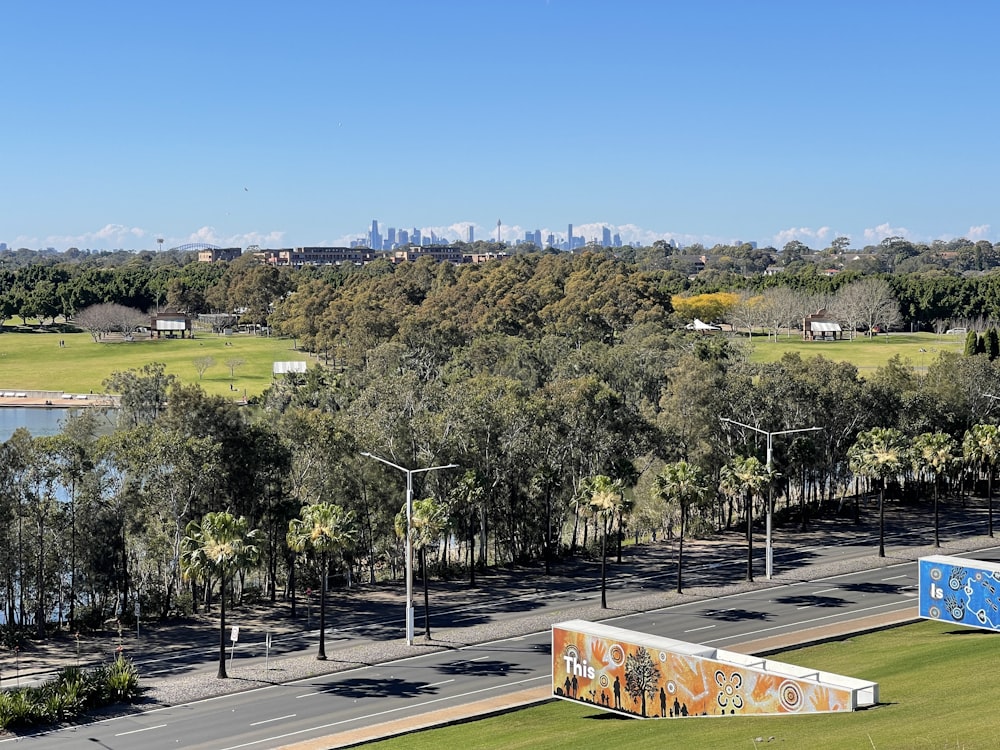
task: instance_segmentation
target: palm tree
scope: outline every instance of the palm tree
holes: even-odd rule
[[[317,660],[326,660],[325,643],[325,609],[327,593],[327,577],[330,555],[343,552],[353,548],[357,538],[357,530],[353,513],[344,509],[338,505],[326,503],[318,503],[303,506],[300,512],[300,517],[290,520],[286,540],[289,548],[296,552],[308,552],[319,556],[321,588],[320,613],[320,634]]]
[[[425,618],[425,637],[429,640],[431,636],[429,617],[428,569],[426,556],[427,548],[439,542],[448,526],[447,508],[432,497],[413,502],[411,521],[412,547],[420,554],[420,565],[423,587]],[[395,529],[398,538],[405,538],[406,530],[406,509],[405,504],[395,519]]]
[[[590,497],[589,508],[596,518],[600,520],[602,529],[601,550],[601,607],[607,609],[606,594],[606,546],[607,536],[611,527],[624,505],[623,493],[620,484],[606,475],[596,475],[590,479],[588,488]]]
[[[938,487],[940,476],[953,466],[956,461],[957,444],[951,436],[941,432],[932,433],[928,432],[919,435],[912,440],[913,453],[912,457],[914,468],[918,473],[929,474],[933,475],[934,495],[934,541],[935,547],[940,547],[939,534],[939,520]]]
[[[753,498],[767,484],[769,477],[767,468],[760,460],[753,456],[747,457],[736,456],[722,470],[722,481],[723,489],[733,495],[744,494],[746,499],[745,505],[747,521],[746,529],[748,548],[746,581],[753,582],[753,538],[752,534],[753,514]]]
[[[691,503],[697,503],[706,496],[708,489],[704,482],[703,474],[698,466],[684,461],[680,461],[665,466],[654,479],[653,493],[655,498],[665,503],[676,502],[680,513],[680,524],[677,566],[677,593],[682,593],[682,579],[683,547],[687,513]]]
[[[249,521],[244,517],[236,518],[228,512],[208,512],[200,522],[193,520],[187,524],[181,543],[180,563],[185,579],[200,579],[209,585],[214,576],[220,579],[220,622],[218,678],[226,678],[225,653],[225,603],[227,583],[233,573],[251,567],[259,560],[260,553],[258,545],[260,530],[249,528]]]
[[[899,475],[907,462],[908,454],[908,445],[901,432],[894,428],[874,428],[868,431],[860,433],[848,452],[849,464],[852,471],[873,480],[878,480],[880,484],[879,507],[879,557],[885,557],[884,536],[885,526],[884,522],[885,488],[886,481],[890,478]]]
[[[991,424],[977,424],[965,433],[962,448],[964,461],[978,466],[980,470],[985,470],[987,475],[988,505],[988,532],[990,537],[994,536],[993,525],[993,513],[992,490],[993,477],[996,465],[1000,459],[1000,428]]]

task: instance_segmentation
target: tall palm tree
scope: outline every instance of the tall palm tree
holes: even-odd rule
[[[230,512],[208,512],[200,522],[193,520],[187,524],[181,543],[180,565],[185,579],[200,579],[208,585],[214,577],[218,577],[220,584],[220,622],[218,678],[226,678],[225,653],[225,604],[227,583],[233,573],[246,569],[256,564],[260,556],[258,544],[260,533],[258,529],[250,529],[248,520],[244,517],[235,518]]]
[[[884,537],[885,533],[884,513],[886,480],[900,474],[907,463],[909,448],[903,434],[896,428],[874,428],[868,431],[860,433],[848,452],[849,467],[857,474],[879,482],[880,487],[879,504],[879,557],[885,557]]]
[[[914,437],[912,444],[913,451],[912,460],[914,468],[918,473],[931,475],[934,487],[934,547],[940,547],[939,534],[939,518],[938,487],[941,475],[946,472],[956,463],[957,442],[948,434],[940,432],[933,433],[927,432]]]
[[[309,552],[319,557],[321,586],[320,615],[320,635],[317,659],[322,661],[327,658],[325,650],[325,611],[327,592],[327,576],[330,556],[353,548],[357,538],[357,529],[353,512],[346,510],[338,505],[327,503],[317,503],[303,506],[300,512],[300,517],[290,520],[286,538],[289,548],[296,552]]]
[[[722,468],[721,481],[724,491],[732,495],[743,494],[745,498],[747,549],[747,559],[746,580],[750,582],[754,581],[753,574],[753,537],[752,533],[753,517],[753,499],[768,482],[769,476],[766,465],[754,456],[746,457],[737,456]]]
[[[963,457],[965,461],[978,467],[980,471],[985,470],[987,475],[988,505],[988,532],[990,537],[994,536],[993,525],[993,500],[992,487],[995,468],[1000,459],[1000,428],[991,424],[976,424],[965,433],[962,447]]]
[[[607,537],[611,527],[624,505],[624,498],[620,484],[606,475],[596,475],[590,479],[588,488],[590,497],[589,506],[590,510],[600,522],[602,530],[601,549],[601,607],[607,609],[606,594],[606,545]]]
[[[440,541],[449,524],[447,508],[432,497],[413,502],[411,521],[412,547],[420,554],[420,567],[423,587],[425,618],[425,637],[430,640],[428,578],[427,549]],[[395,529],[398,538],[405,538],[406,530],[406,509],[405,504],[395,519]]]
[[[682,594],[682,578],[683,548],[687,514],[691,504],[699,502],[706,496],[708,489],[699,466],[682,461],[665,465],[654,480],[653,494],[655,498],[665,503],[675,502],[679,507],[680,525],[677,565],[677,577],[676,592]]]

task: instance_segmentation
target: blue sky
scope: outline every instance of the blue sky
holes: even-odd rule
[[[793,238],[819,249],[845,234],[857,248],[897,234],[919,242],[959,237],[1000,241],[997,212],[1000,3],[903,1],[689,2],[618,0],[462,0],[150,3],[54,1],[6,4],[0,12],[3,60],[0,70],[0,241],[14,247],[154,249],[201,241],[219,245],[280,247],[341,244],[363,235],[373,218],[384,227],[431,229],[448,238],[464,237],[464,226],[474,224],[477,238],[495,236],[498,218],[509,241],[534,228],[564,236],[569,222],[588,240],[605,223],[629,242],[673,238],[684,244],[751,240],[780,247]]]

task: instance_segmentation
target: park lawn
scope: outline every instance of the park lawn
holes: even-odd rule
[[[132,342],[96,343],[89,333],[28,333],[5,330],[0,334],[0,390],[20,391],[35,390],[61,391],[84,394],[105,392],[104,380],[114,372],[140,368],[147,363],[162,362],[167,373],[176,375],[182,383],[199,383],[207,393],[243,398],[260,395],[272,382],[273,362],[278,361],[307,361],[309,357],[304,352],[293,350],[293,339],[244,335],[226,336],[198,333],[194,339],[138,339]],[[200,379],[195,360],[211,357],[214,361]],[[232,375],[226,361],[243,359]]]
[[[853,340],[821,341],[803,341],[800,334],[793,332],[791,336],[781,335],[776,339],[757,335],[753,337],[751,361],[763,363],[777,361],[787,352],[797,352],[805,359],[819,354],[833,361],[847,361],[853,363],[864,377],[887,363],[892,356],[897,355],[908,361],[917,372],[925,372],[927,367],[941,352],[948,351],[959,353],[964,352],[965,336],[928,333],[893,333],[872,338],[861,336]]]
[[[636,749],[674,747],[688,750],[773,747],[815,750],[942,750],[946,749],[979,750],[1000,747],[1000,719],[995,702],[1000,690],[1000,670],[996,669],[1000,655],[1000,635],[935,621],[922,621],[915,624],[784,652],[778,660],[880,683],[880,703],[876,707],[852,713],[750,718],[730,717],[642,720],[623,717],[561,700],[488,718],[364,745],[369,750],[438,750],[444,747],[460,747],[464,750],[618,748]]]

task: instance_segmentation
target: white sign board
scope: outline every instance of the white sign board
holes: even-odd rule
[[[273,363],[273,374],[278,375],[290,373],[305,373],[307,368],[307,362],[303,361],[277,361]]]
[[[231,630],[231,641],[234,643],[238,641],[239,634],[239,630],[240,630],[239,626],[233,626]]]

